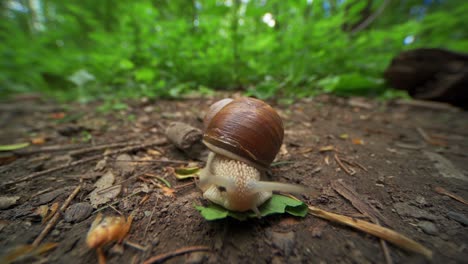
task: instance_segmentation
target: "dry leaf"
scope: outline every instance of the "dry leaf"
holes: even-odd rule
[[[18,196],[0,196],[0,210],[6,209],[12,206],[17,204],[18,200],[22,197]]]
[[[149,149],[145,152],[147,152],[148,155],[149,153],[149,155],[158,157],[162,155],[162,154],[159,150],[153,149]]]
[[[169,188],[164,186],[163,185],[161,189],[162,189],[164,195],[168,197],[175,197],[174,192],[175,194],[175,189]]]
[[[331,151],[335,150],[334,146],[330,145],[322,147],[319,149],[320,152],[324,152]]]
[[[64,118],[66,114],[63,112],[55,112],[57,113],[53,113],[49,116],[53,119],[62,119]]]
[[[41,217],[42,221],[43,224],[46,221],[44,220],[48,213],[49,209],[48,205],[41,205],[43,206],[39,206],[35,211],[35,213]]]
[[[348,139],[349,137],[349,135],[345,133],[340,135],[339,134],[339,138],[344,139]]]
[[[150,196],[150,194],[149,196],[148,194],[144,196],[139,203],[139,205],[143,205],[145,202],[149,200]]]
[[[358,145],[363,145],[364,143],[365,142],[361,139],[357,138],[353,138],[352,141],[353,144]]]
[[[133,220],[133,215],[131,214],[126,220],[124,216],[108,216],[104,217],[100,212],[96,218],[93,222],[88,232],[86,242],[89,248],[98,248],[108,243],[116,241],[121,243],[129,231]]]
[[[108,202],[120,194],[121,189],[121,185],[117,185],[113,186],[114,180],[115,182],[115,177],[113,173],[109,171],[100,178],[95,184],[96,189],[91,192],[89,196],[90,201],[94,208],[96,208],[100,205]]]
[[[52,218],[52,217],[57,211],[59,207],[59,203],[57,202],[55,202],[49,209],[48,207],[47,213],[44,217],[42,221],[42,223],[45,223]]]

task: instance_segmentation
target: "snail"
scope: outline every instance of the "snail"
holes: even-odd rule
[[[244,97],[236,99],[223,99],[211,105],[204,119],[204,129],[203,142],[210,151],[205,167],[199,172],[200,179],[199,186],[203,192],[203,197],[230,210],[241,212],[251,210],[259,215],[258,207],[268,200],[272,195],[272,191],[280,191],[298,193],[305,193],[307,187],[291,184],[267,181],[262,181],[261,178],[275,158],[281,147],[284,135],[284,130],[282,120],[275,110],[269,104],[257,99]]]

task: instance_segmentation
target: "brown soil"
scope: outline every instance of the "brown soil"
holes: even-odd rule
[[[19,200],[6,209],[0,210],[0,257],[19,245],[31,244],[45,227],[35,210],[42,205],[62,204],[83,178],[83,187],[71,203],[89,202],[89,195],[99,177],[110,171],[116,176],[116,183],[124,181],[122,191],[108,203],[114,204],[102,210],[103,215],[136,214],[127,240],[148,249],[143,251],[127,245],[122,249],[109,244],[103,248],[109,263],[140,263],[153,256],[191,246],[208,246],[211,251],[190,253],[168,259],[168,263],[379,263],[385,262],[381,244],[377,238],[341,225],[328,222],[309,215],[305,218],[277,215],[240,222],[231,218],[212,222],[202,219],[193,204],[206,204],[195,185],[178,186],[192,182],[176,180],[169,168],[181,165],[154,162],[159,159],[190,160],[169,143],[134,151],[120,157],[146,162],[116,162],[118,154],[47,174],[16,184],[4,184],[31,174],[103,153],[103,151],[90,152],[80,156],[69,156],[71,150],[30,153],[24,151],[55,145],[87,147],[105,143],[165,140],[164,129],[171,121],[180,121],[200,128],[203,111],[216,99],[191,99],[175,101],[132,101],[128,110],[100,113],[91,105],[73,105],[64,108],[35,99],[21,98],[12,103],[2,105],[0,117],[0,145],[23,142],[33,139],[45,139],[45,143],[26,148],[15,155],[0,153],[1,196],[20,196]],[[467,205],[434,191],[435,187],[442,187],[452,193],[468,199],[468,112],[352,98],[348,99],[323,96],[313,99],[301,100],[291,105],[272,104],[283,118],[286,132],[284,144],[277,161],[288,161],[272,168],[268,178],[278,181],[297,183],[310,186],[315,194],[300,196],[303,201],[328,211],[361,219],[369,220],[333,189],[330,182],[340,179],[359,194],[364,202],[376,208],[388,222],[390,228],[419,242],[434,252],[434,263],[463,263],[468,259]],[[66,222],[63,216],[43,242],[58,242],[57,248],[34,258],[41,263],[97,263],[96,251],[86,248],[86,234],[97,213],[77,222]],[[389,244],[390,254],[395,263],[425,263],[424,257]],[[149,181],[138,177],[149,172],[168,180],[176,191],[172,197]],[[335,154],[355,165],[343,164],[356,172],[353,176],[345,173],[334,158]],[[65,118],[58,122],[57,112],[65,112]],[[334,151],[320,151],[325,146],[334,146]],[[202,167],[203,162],[193,161]],[[22,261],[31,262],[34,257]]]

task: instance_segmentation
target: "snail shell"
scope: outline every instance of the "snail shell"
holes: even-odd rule
[[[275,158],[281,146],[284,135],[284,130],[281,118],[271,106],[260,100],[252,98],[239,98],[237,99],[224,99],[217,102],[211,106],[204,119],[205,131],[203,139],[206,146],[212,151],[232,159],[242,161],[259,169],[266,170]]]

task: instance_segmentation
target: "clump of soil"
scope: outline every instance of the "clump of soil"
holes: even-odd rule
[[[103,248],[109,263],[140,263],[153,256],[195,246],[207,246],[209,251],[199,251],[168,257],[167,262],[202,263],[260,263],[344,262],[366,263],[385,262],[385,257],[379,239],[351,229],[313,217],[298,218],[286,215],[278,215],[241,222],[231,219],[210,222],[203,219],[195,209],[193,204],[207,204],[192,179],[176,180],[173,169],[182,166],[204,166],[204,161],[189,158],[166,139],[165,130],[170,122],[179,121],[201,129],[203,112],[216,99],[210,98],[129,102],[129,109],[108,113],[97,112],[95,105],[73,105],[64,110],[58,105],[37,100],[27,101],[23,98],[15,102],[1,105],[0,124],[0,145],[33,141],[33,146],[0,155],[0,173],[2,177],[0,205],[0,255],[6,254],[19,245],[32,244],[44,228],[39,208],[51,208],[56,203],[61,206],[79,184],[81,188],[43,242],[58,242],[56,248],[34,258],[50,263],[96,263],[96,251],[86,248],[86,234],[97,214],[135,216],[123,247],[111,243]],[[285,126],[285,139],[276,164],[267,175],[270,180],[302,184],[311,187],[315,193],[300,196],[304,202],[332,212],[370,221],[372,216],[362,214],[338,191],[335,183],[339,182],[359,195],[363,202],[376,209],[382,224],[417,241],[433,251],[435,263],[461,263],[468,258],[468,206],[450,195],[468,198],[468,113],[445,106],[415,102],[379,102],[368,99],[321,96],[314,99],[304,99],[290,105],[271,104],[279,111]],[[389,244],[389,255],[395,263],[420,262],[425,258]]]

